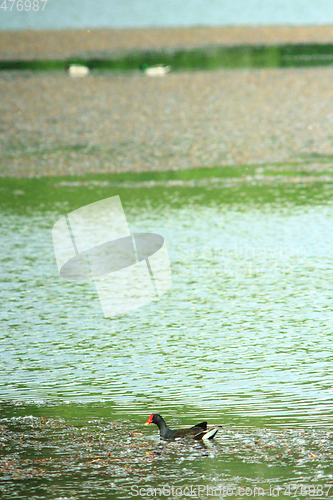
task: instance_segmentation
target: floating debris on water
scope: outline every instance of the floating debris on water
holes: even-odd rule
[[[63,419],[43,417],[34,417],[28,416],[0,419],[0,464],[3,474],[1,489],[4,499],[18,498],[33,496],[34,488],[52,488],[53,495],[80,498],[91,497],[104,489],[117,494],[117,498],[127,498],[134,484],[152,485],[157,488],[166,484],[199,484],[217,488],[228,483],[244,487],[261,487],[266,491],[271,483],[277,484],[278,479],[284,488],[294,488],[296,483],[316,486],[320,484],[330,485],[333,481],[333,467],[331,459],[333,448],[333,433],[324,429],[269,429],[225,427],[208,449],[203,443],[162,442],[150,433],[145,434],[137,427],[138,423],[107,422],[103,419],[88,420],[77,425]],[[33,484],[25,481],[33,479]],[[272,481],[272,470],[275,477]]]

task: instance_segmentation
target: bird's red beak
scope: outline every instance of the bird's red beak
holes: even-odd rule
[[[153,418],[153,414],[151,414],[149,418],[145,424],[143,425],[148,425],[152,423]]]

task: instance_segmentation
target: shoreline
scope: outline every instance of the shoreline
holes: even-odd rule
[[[3,125],[0,176],[23,177],[166,171],[241,165],[298,162],[306,171],[304,159],[314,156],[327,158],[325,173],[330,173],[333,162],[333,145],[331,134],[333,115],[333,69],[332,65],[309,68],[219,69],[212,71],[172,72],[163,78],[149,78],[137,70],[123,74],[92,72],[87,78],[72,79],[63,71],[0,71],[0,87],[5,98],[0,104]],[[104,54],[124,51],[162,48],[166,51],[175,47],[191,48],[216,44],[309,42],[333,43],[333,27],[259,27],[109,30],[34,32],[0,32],[0,60],[13,59],[14,55],[28,61],[38,58],[69,57],[68,53],[91,57],[104,47]]]
[[[63,30],[41,31],[0,31],[0,61],[20,60],[27,61],[36,59],[41,60],[74,58],[109,57],[134,51],[180,49],[189,49],[220,46],[226,46],[231,47],[245,45],[253,46],[260,45],[305,44],[328,44],[333,43],[333,26],[238,26],[236,27],[202,27],[180,28],[110,29]]]

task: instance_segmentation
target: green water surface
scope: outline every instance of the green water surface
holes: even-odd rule
[[[297,165],[272,166],[219,167],[192,171],[31,179],[0,178],[2,292],[1,297],[1,456],[2,476],[0,488],[4,498],[152,498],[150,488],[183,487],[177,498],[186,498],[185,487],[214,489],[192,498],[243,497],[244,488],[262,488],[260,498],[271,498],[278,485],[280,498],[331,498],[332,464],[332,351],[333,185],[327,174],[301,172]],[[159,301],[114,319],[104,319],[93,283],[71,283],[59,277],[52,248],[51,227],[63,215],[81,206],[119,194],[131,231],[155,232],[164,236],[170,257],[173,281],[172,289]],[[186,426],[207,419],[209,423],[223,425],[212,446],[195,443],[160,443],[157,426],[143,426],[151,412],[160,412],[173,427]],[[171,491],[164,489],[162,498],[175,498]]]

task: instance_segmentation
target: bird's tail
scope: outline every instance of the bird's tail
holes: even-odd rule
[[[205,432],[202,432],[198,434],[193,438],[197,440],[203,439],[204,440],[209,440],[213,439],[219,430],[221,430],[222,427],[221,426],[217,426]]]

